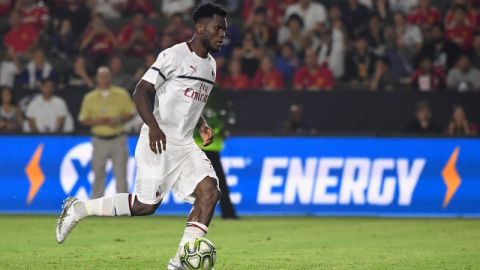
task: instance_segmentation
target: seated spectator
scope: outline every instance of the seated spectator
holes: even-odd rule
[[[1,0],[0,3],[0,16],[5,16],[9,14],[10,14],[11,10],[13,9],[13,5],[14,1],[12,0]]]
[[[422,101],[417,104],[415,116],[415,120],[409,123],[405,128],[405,132],[409,133],[420,134],[435,134],[439,132],[439,128],[432,122],[432,112],[430,108],[430,104],[426,101]]]
[[[290,108],[290,113],[288,117],[284,123],[283,124],[283,129],[282,131],[288,134],[309,134],[313,133],[313,131],[309,124],[304,120],[303,115],[303,109],[300,105],[296,104],[292,104]]]
[[[264,56],[261,60],[260,67],[258,68],[252,81],[252,87],[257,90],[276,91],[283,90],[284,86],[284,82],[283,78],[281,74],[278,70],[274,68],[273,63],[270,57]]]
[[[72,33],[76,42],[83,32],[87,26],[91,16],[91,10],[86,6],[85,1],[79,0],[67,0],[64,6],[59,8],[55,15],[54,22],[54,26],[55,26],[66,20],[69,21]]]
[[[409,60],[409,56],[402,50],[398,46],[398,44],[394,29],[393,27],[386,27],[384,30],[385,46],[385,50],[384,55],[388,60],[390,64],[390,68],[392,72],[396,77],[400,79],[402,83],[410,84],[410,79],[414,69],[412,65]]]
[[[259,59],[257,53],[257,46],[255,43],[254,37],[252,33],[247,31],[244,35],[242,42],[242,48],[236,51],[239,53],[241,58],[243,70],[241,71],[245,72],[251,79],[254,75],[259,65]],[[235,50],[233,54],[235,54]]]
[[[43,79],[49,78],[54,80],[57,78],[57,74],[50,62],[45,58],[45,54],[42,48],[37,48],[33,53],[32,60],[28,62],[24,70],[20,75],[19,83],[24,87],[31,90],[35,90],[39,89],[40,83]]]
[[[165,34],[171,35],[175,44],[177,43],[184,42],[190,39],[193,33],[191,27],[186,24],[183,18],[181,13],[176,13],[172,15],[168,21],[168,25],[164,28],[163,33]]]
[[[251,20],[245,26],[252,32],[255,39],[256,44],[260,46],[272,46],[276,45],[276,31],[273,27],[268,20],[267,13],[267,9],[263,6],[257,7],[254,12],[254,15]]]
[[[171,47],[176,44],[175,40],[174,35],[173,35],[169,33],[163,33],[160,38],[159,43],[159,47],[160,51],[162,51],[166,49]]]
[[[412,88],[419,91],[426,92],[443,90],[445,87],[445,74],[439,69],[434,68],[431,58],[425,57],[420,61],[419,66],[412,76],[411,81]]]
[[[29,131],[36,133],[57,133],[66,131],[67,126],[66,124],[67,118],[71,118],[66,104],[64,100],[54,95],[55,89],[55,84],[53,80],[49,79],[44,79],[41,84],[41,94],[33,98],[26,110],[26,114],[29,124]]]
[[[388,0],[389,4],[390,11],[393,13],[396,12],[400,12],[406,14],[408,14],[412,9],[418,5],[418,1],[420,0]]]
[[[33,26],[29,25],[22,25],[20,22],[20,16],[17,12],[13,12],[10,16],[10,27],[8,31],[4,34],[3,39],[5,46],[14,50],[16,54],[25,55],[37,42],[38,32]]]
[[[469,57],[473,66],[478,69],[480,69],[480,32],[476,32],[473,39],[473,47]]]
[[[262,6],[266,7],[268,20],[273,23],[274,26],[277,27],[283,24],[283,12],[286,8],[285,3],[290,1],[288,0],[284,0],[280,1],[276,0],[246,0],[240,1],[242,4],[242,8],[241,15],[244,22],[250,22],[254,16],[254,12],[258,7]],[[235,1],[228,1],[230,2],[236,2]]]
[[[153,19],[158,17],[158,14],[153,5],[151,0],[130,0],[128,2],[126,10],[131,14],[135,13],[140,12],[144,14],[149,18]]]
[[[76,87],[81,88],[90,89],[94,87],[93,73],[86,63],[86,58],[82,55],[76,55],[73,61],[73,67],[66,72],[67,73],[62,74],[62,84],[63,84],[62,88],[67,87]]]
[[[94,12],[97,13],[101,14],[103,18],[110,19],[117,19],[122,17],[122,14],[125,10],[127,6],[128,0],[96,0],[95,3],[95,8]]]
[[[40,31],[46,27],[50,19],[48,7],[34,0],[17,0],[15,8],[21,17],[21,23],[24,25],[29,25],[33,27],[38,31]]]
[[[17,58],[15,51],[11,47],[7,50],[0,49],[0,86],[7,86],[11,88],[14,86],[15,78],[21,70],[21,65]]]
[[[71,21],[66,19],[61,21],[58,29],[53,32],[52,41],[53,48],[52,49],[54,53],[63,58],[65,58],[68,56],[73,55],[76,49],[76,44],[75,42],[77,38],[72,30]]]
[[[144,61],[143,66],[137,69],[133,77],[133,79],[131,83],[127,89],[134,89],[135,86],[140,80],[149,68],[153,65],[156,60],[156,55],[155,55],[152,53],[147,53],[144,57]]]
[[[294,46],[296,54],[300,54],[303,50],[305,46],[305,40],[306,36],[304,34],[303,28],[304,26],[302,18],[296,14],[292,14],[288,19],[285,24],[285,26],[282,26],[278,32],[277,41],[278,44],[282,44],[288,42]]]
[[[387,58],[380,57],[376,61],[374,74],[370,82],[369,90],[374,91],[393,91],[397,89],[398,83],[398,79],[393,73],[390,69],[390,64]]]
[[[119,45],[121,49],[125,51],[127,55],[131,56],[142,57],[144,56],[146,52],[152,50],[155,44],[157,38],[156,31],[155,27],[146,23],[143,13],[137,12],[133,17],[131,22],[122,27],[118,36]]]
[[[303,22],[304,26],[303,30],[305,34],[309,32],[314,28],[317,23],[325,23],[327,20],[327,15],[325,7],[321,4],[310,0],[301,0],[297,2],[299,3],[292,4],[288,6],[285,12],[284,19],[286,21],[290,20],[291,16],[295,14],[301,18]],[[282,41],[278,43],[283,43]]]
[[[344,63],[345,65],[345,40],[343,31],[338,27],[334,27],[330,29],[323,24],[318,24],[314,31],[310,41],[311,47],[318,51],[318,57],[317,61],[319,65],[326,65],[334,74],[335,78],[340,78],[344,76],[345,70]]]
[[[372,50],[375,55],[380,55],[384,54],[385,47],[385,43],[383,27],[382,23],[379,16],[375,14],[370,17],[368,28],[366,31],[366,38]]]
[[[472,42],[473,33],[475,29],[476,22],[471,22],[467,15],[467,10],[465,6],[461,5],[457,5],[453,7],[451,21],[446,24],[446,37],[450,40],[455,43],[461,48],[465,51],[467,51],[471,48]]]
[[[13,97],[12,88],[5,86],[1,88],[1,93],[0,116],[0,132],[2,133],[7,132],[11,132],[20,131],[22,126],[23,121],[23,117],[20,109],[17,105]]]
[[[335,80],[333,75],[331,71],[325,65],[317,66],[317,54],[312,48],[308,48],[305,52],[304,61],[304,65],[295,72],[294,79],[294,90],[307,90],[311,91],[330,90],[334,88],[335,84]]]
[[[193,0],[163,0],[162,3],[162,13],[169,18],[170,17],[174,14],[178,13],[185,14],[190,13],[192,10],[195,4]]]
[[[422,34],[420,30],[417,26],[410,24],[406,21],[405,14],[398,12],[394,14],[394,20],[395,32],[397,39],[397,44],[398,48],[405,51],[409,57],[409,59],[413,59],[413,56],[418,53],[421,48],[423,40]]]
[[[119,86],[123,88],[127,88],[130,84],[133,78],[133,77],[128,74],[128,73],[124,71],[122,58],[118,55],[114,55],[110,60],[110,64],[109,65],[111,73],[111,83],[114,85]]]
[[[452,116],[447,129],[447,134],[452,136],[457,135],[469,136],[473,136],[477,134],[478,130],[477,126],[473,123],[468,120],[463,106],[459,105],[455,105],[453,111]]]
[[[242,69],[241,62],[238,60],[231,60],[228,66],[228,74],[221,82],[221,87],[225,90],[249,90],[250,88],[250,82],[248,76],[244,73],[242,73]]]
[[[419,58],[428,57],[433,59],[433,64],[435,68],[439,68],[445,72],[451,69],[457,60],[459,56],[460,52],[460,47],[456,44],[445,38],[444,30],[442,26],[437,24],[432,27],[431,32],[431,39],[424,43],[420,51],[418,56]]]
[[[448,31],[453,28],[456,28],[458,24],[464,25],[465,27],[473,29],[478,25],[478,16],[477,12],[473,6],[470,5],[471,1],[467,0],[468,1],[462,0],[454,0],[451,4],[451,8],[447,10],[444,20],[445,29]],[[465,14],[455,14],[461,10]]]
[[[348,33],[350,37],[353,37],[361,35],[365,35],[367,32],[370,15],[368,8],[357,0],[348,0],[343,7],[342,12],[342,16],[343,14],[342,20],[346,27]]]
[[[477,69],[471,66],[470,60],[467,55],[462,55],[457,61],[456,66],[449,71],[447,79],[447,84],[449,89],[459,92],[472,91],[476,91],[480,90],[480,71]]]
[[[375,60],[375,57],[371,51],[370,53],[367,41],[365,37],[359,37],[354,41],[354,45],[352,51],[347,55],[345,64],[346,70],[345,78],[351,83],[352,88],[358,88],[365,89],[369,84],[369,80],[373,72]]]
[[[297,55],[296,55],[292,44],[288,42],[285,43],[280,46],[280,52],[275,61],[275,67],[282,75],[287,81],[291,81],[293,78],[296,69],[299,65],[299,61]]]
[[[431,5],[429,0],[419,0],[418,6],[409,12],[407,19],[410,24],[416,25],[422,29],[427,29],[432,26],[441,22],[441,17],[440,13],[437,8]]]
[[[101,65],[106,62],[109,57],[113,54],[118,45],[117,41],[113,33],[105,24],[103,19],[100,14],[95,14],[92,18],[81,39],[79,47],[80,52],[84,52],[94,60],[95,67]]]

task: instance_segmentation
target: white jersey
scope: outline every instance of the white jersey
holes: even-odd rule
[[[188,144],[193,142],[193,133],[196,126],[213,87],[216,75],[216,63],[214,59],[209,53],[206,59],[199,57],[190,47],[187,42],[184,42],[173,46],[161,52],[158,56],[155,62],[145,74],[142,79],[153,84],[156,91],[155,104],[153,113],[160,127],[167,137],[167,145],[172,142],[179,145]]]

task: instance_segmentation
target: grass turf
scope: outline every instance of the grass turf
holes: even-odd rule
[[[214,219],[207,237],[217,246],[217,270],[228,269],[403,269],[480,269],[480,220],[436,219],[386,219],[364,218],[260,218],[246,217],[238,221]],[[54,239],[55,216],[0,216],[0,269],[166,269],[166,263],[174,252],[183,231],[185,217],[89,218],[79,224],[64,244],[58,246]]]

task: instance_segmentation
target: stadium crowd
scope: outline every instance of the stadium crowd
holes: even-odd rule
[[[463,92],[480,90],[480,1],[476,0],[336,0],[225,0],[216,2],[226,6],[230,13],[226,40],[221,51],[215,54],[218,70],[216,84],[224,91],[334,91],[343,89],[357,91],[450,91]],[[112,83],[131,91],[146,70],[154,62],[158,52],[175,44],[189,39],[192,34],[190,14],[195,5],[203,0],[54,0],[46,1],[24,0],[0,0],[0,34],[2,41],[0,52],[1,118],[0,129],[5,131],[68,132],[74,129],[67,103],[55,93],[80,97],[95,87],[95,72],[101,66],[109,66]],[[20,101],[17,106],[11,97],[16,97]],[[419,105],[419,111],[425,110],[425,105]]]

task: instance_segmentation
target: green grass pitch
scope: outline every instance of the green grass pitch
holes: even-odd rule
[[[222,220],[216,217],[210,227],[210,233],[206,236],[217,246],[217,270],[230,269],[361,269],[480,269],[480,220],[438,219],[339,218],[317,218],[309,217],[263,218],[245,217],[238,221]],[[57,244],[54,239],[55,216],[10,216],[0,215],[0,269],[166,269],[167,261],[175,251],[185,223],[185,217],[88,218],[78,225],[63,245]]]

